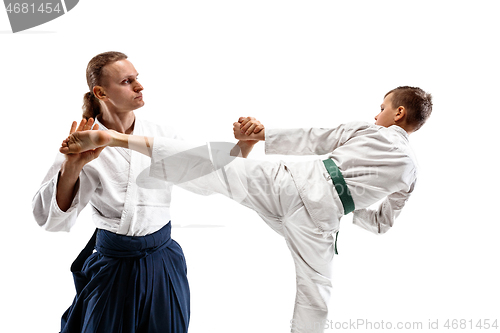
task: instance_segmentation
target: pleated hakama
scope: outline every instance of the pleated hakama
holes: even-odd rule
[[[101,229],[96,231],[95,252],[77,258],[72,267],[76,290],[76,296],[72,304],[62,317],[61,333],[162,333],[173,332],[178,333],[187,332],[190,314],[190,293],[186,274],[187,270],[184,255],[179,244],[170,238],[171,225],[169,223],[160,230],[147,236],[135,237],[120,235]]]

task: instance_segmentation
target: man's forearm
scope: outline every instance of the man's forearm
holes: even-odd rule
[[[61,167],[57,184],[56,195],[56,201],[59,207],[63,211],[67,211],[70,207],[74,199],[76,192],[77,184],[82,167],[69,162],[65,161]]]
[[[249,155],[255,144],[259,141],[265,141],[265,130],[263,129],[258,133],[252,133],[248,135],[239,131],[240,130],[235,130],[235,138],[239,140],[235,147],[231,152],[231,156],[239,156],[245,158]]]
[[[231,156],[236,156],[245,158],[249,155],[257,141],[247,141],[239,140],[237,144],[235,146],[231,151]]]

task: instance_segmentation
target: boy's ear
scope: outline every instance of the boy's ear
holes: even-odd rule
[[[395,117],[395,121],[399,121],[403,119],[406,115],[406,111],[405,107],[401,106],[399,106],[396,113]]]

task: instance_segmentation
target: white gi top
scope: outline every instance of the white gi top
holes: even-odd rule
[[[330,129],[266,129],[266,138],[265,145],[267,154],[310,155],[328,155],[338,166],[352,195],[356,210],[354,212],[353,223],[375,233],[384,233],[392,226],[395,219],[400,213],[414,188],[417,177],[417,163],[409,142],[408,134],[401,127],[394,125],[388,128],[363,122],[352,122]],[[319,227],[325,231],[338,230],[338,221],[343,213],[342,205],[335,190],[331,199],[331,189],[326,189],[325,176],[329,181],[327,186],[334,186],[321,160],[316,160],[311,168],[311,163],[286,163],[307,209]],[[366,208],[385,198],[383,202],[377,210]]]
[[[170,221],[170,207],[172,184],[149,177],[147,186],[138,186],[136,180],[139,174],[150,166],[150,158],[139,153],[126,149],[116,147],[112,148],[108,147],[103,150],[98,158],[85,165],[80,175],[77,193],[69,209],[64,213],[58,206],[56,200],[56,191],[59,171],[64,160],[64,154],[59,154],[46,176],[39,190],[34,197],[32,203],[33,213],[36,221],[44,229],[50,231],[68,231],[75,224],[78,215],[89,202],[92,210],[92,218],[96,227],[120,234],[131,236],[143,236],[154,232],[160,229]],[[159,136],[176,139],[180,139],[171,128],[161,126],[135,118],[134,135]],[[107,130],[103,125],[99,123],[100,130]]]

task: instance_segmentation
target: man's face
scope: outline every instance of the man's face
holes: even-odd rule
[[[126,59],[124,59],[105,66],[104,69],[103,88],[105,96],[105,102],[107,102],[110,111],[119,112],[127,112],[135,110],[141,107],[145,104],[141,92],[144,89],[137,79],[138,74],[131,62]]]
[[[381,111],[375,118],[376,122],[374,124],[382,126],[387,127],[391,126],[395,124],[395,120],[394,118],[398,111],[397,108],[394,108],[392,102],[392,97],[392,93],[385,97],[383,102],[381,105]]]

